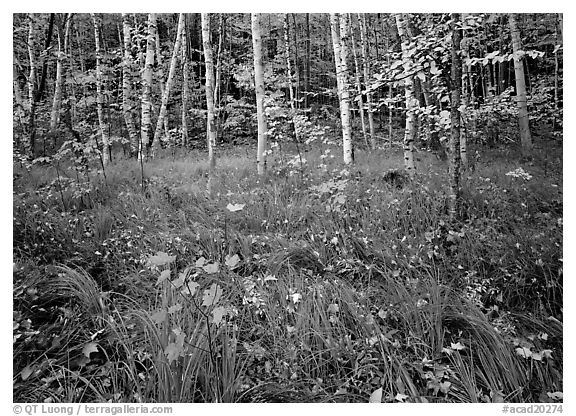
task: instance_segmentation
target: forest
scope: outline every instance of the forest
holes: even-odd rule
[[[544,403],[562,411],[563,395],[563,14],[433,13],[161,13],[13,13],[13,401],[39,403],[279,403]]]

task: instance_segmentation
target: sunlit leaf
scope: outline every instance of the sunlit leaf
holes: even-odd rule
[[[173,262],[176,258],[176,256],[170,256],[166,253],[164,252],[157,252],[157,254],[153,256],[151,256],[148,260],[148,265],[162,266]]]
[[[183,287],[181,291],[182,294],[190,296],[194,296],[198,287],[199,287],[199,284],[195,282],[187,282]]]
[[[178,303],[168,308],[168,313],[171,314],[175,313],[183,309],[182,304]]]
[[[21,377],[23,381],[25,381],[31,376],[33,372],[33,368],[29,365],[30,366],[26,366],[21,372]]]
[[[229,203],[226,208],[231,212],[235,212],[240,211],[244,208],[246,204],[231,204]]]
[[[211,306],[217,304],[222,294],[222,288],[218,285],[214,283],[213,283],[210,288],[210,289],[204,291],[203,298],[203,306]]]
[[[219,325],[226,314],[226,308],[222,306],[221,306],[214,308],[212,311],[213,319],[213,323],[217,325]]]
[[[195,265],[195,266],[199,268],[203,267],[206,263],[206,259],[204,257],[200,257],[200,258],[196,260]]]
[[[557,392],[548,392],[547,395],[550,398],[554,400],[563,400],[563,393],[559,391]]]
[[[532,355],[532,353],[530,349],[525,347],[519,347],[515,349],[515,350],[517,354],[525,358],[530,358]]]
[[[462,350],[466,347],[464,345],[459,342],[457,343],[451,343],[451,349],[457,351]]]
[[[381,387],[371,393],[369,400],[369,403],[381,403],[382,401],[383,388]]]
[[[236,268],[240,261],[239,255],[235,254],[232,256],[226,256],[225,263],[228,268],[232,270],[232,269]]]
[[[163,270],[160,274],[156,283],[158,285],[165,281],[166,280],[170,277],[170,271],[169,269],[167,270]]]
[[[82,350],[83,355],[88,358],[90,358],[90,354],[93,353],[98,352],[98,344],[94,342],[90,342],[90,343],[85,344]]]
[[[328,312],[331,313],[337,313],[339,312],[339,308],[338,304],[330,304],[328,307]]]
[[[166,320],[167,316],[167,311],[164,309],[160,309],[151,316],[152,321],[158,324],[160,324]]]
[[[399,393],[395,395],[395,400],[400,402],[404,402],[409,396],[404,394]]]
[[[206,273],[211,274],[217,273],[219,270],[219,263],[217,262],[213,263],[211,263],[204,266],[203,265],[203,269]]]

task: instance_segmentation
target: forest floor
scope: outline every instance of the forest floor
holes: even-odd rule
[[[563,365],[562,244],[562,144],[540,141],[530,158],[510,146],[469,152],[474,168],[463,173],[461,221],[450,221],[447,212],[447,164],[424,150],[418,153],[418,177],[410,182],[397,170],[402,164],[401,150],[356,151],[356,165],[346,168],[336,147],[306,151],[303,171],[293,154],[272,162],[265,177],[255,175],[254,149],[228,150],[220,155],[211,199],[206,195],[207,167],[204,154],[168,155],[145,164],[146,187],[143,191],[138,163],[119,160],[107,169],[106,178],[92,173],[89,178],[66,167],[14,165],[13,204],[14,230],[14,368],[13,401],[21,402],[548,402],[561,401]]]

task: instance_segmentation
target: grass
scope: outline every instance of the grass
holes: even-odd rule
[[[463,178],[461,222],[447,219],[446,166],[426,151],[418,153],[418,177],[412,182],[385,173],[402,167],[399,149],[356,153],[357,165],[342,167],[338,149],[307,148],[303,173],[284,162],[292,155],[279,155],[266,176],[256,176],[251,151],[237,148],[220,154],[212,199],[206,195],[207,163],[197,154],[161,157],[145,165],[146,189],[142,193],[137,162],[124,160],[109,167],[106,174],[77,178],[72,170],[61,167],[66,186],[52,182],[57,173],[50,167],[14,167],[14,400],[38,402],[114,401],[155,402],[367,402],[372,392],[382,387],[384,401],[434,402],[553,401],[547,394],[562,391],[562,178],[561,149],[536,150],[530,161],[513,151],[478,150],[481,158]],[[161,251],[175,257],[160,265],[149,264],[151,257]],[[519,167],[531,173],[530,181],[505,175]],[[230,212],[227,204],[246,204],[241,211]]]

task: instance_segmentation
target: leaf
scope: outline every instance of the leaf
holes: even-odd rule
[[[410,396],[408,396],[404,394],[399,393],[395,396],[395,400],[400,401],[398,402],[403,402]]]
[[[547,395],[550,398],[554,400],[563,400],[563,393],[558,391],[559,392],[554,392],[552,393],[548,392]]]
[[[23,381],[26,381],[30,376],[33,372],[33,368],[31,366],[27,366],[22,370],[21,375],[21,377]]]
[[[462,350],[466,347],[459,342],[455,344],[453,343],[451,343],[451,349],[457,351]]]
[[[206,259],[204,257],[200,257],[200,258],[196,260],[195,265],[195,266],[199,268],[203,267],[206,262]]]
[[[219,263],[217,262],[209,264],[203,266],[203,270],[207,273],[210,274],[214,274],[218,272],[219,270]]]
[[[180,356],[182,352],[182,347],[181,347],[175,343],[169,343],[166,347],[164,351],[165,354],[170,364],[174,361],[176,361]]]
[[[167,316],[167,311],[164,309],[160,309],[151,316],[152,321],[158,324],[160,324],[166,320]]]
[[[212,311],[213,318],[213,322],[217,325],[219,325],[226,314],[226,310],[227,309],[222,306],[221,306],[214,308]]]
[[[195,282],[189,282],[185,285],[184,285],[181,291],[182,294],[192,296],[196,293],[196,291],[199,286],[199,284]]]
[[[166,280],[170,277],[170,273],[171,273],[169,269],[165,270],[163,270],[160,274],[156,283],[158,285]]]
[[[546,350],[542,350],[541,353],[543,357],[548,359],[552,359],[552,350],[548,349],[544,349]]]
[[[168,313],[171,314],[175,313],[183,309],[182,304],[178,303],[168,308]]]
[[[328,307],[328,312],[331,313],[337,313],[339,312],[339,308],[338,304],[330,304]]]
[[[222,288],[218,285],[214,283],[213,283],[210,288],[210,289],[204,291],[203,300],[203,306],[211,306],[217,304],[222,294]]]
[[[272,275],[268,275],[264,277],[264,282],[271,281],[275,281],[279,280],[274,276]]]
[[[445,381],[439,384],[439,388],[442,393],[447,394],[450,389],[451,385],[451,382],[447,381]]]
[[[162,266],[173,262],[176,258],[176,256],[169,256],[167,253],[163,252],[157,252],[157,254],[153,256],[152,256],[148,259],[148,263],[149,265]]]
[[[517,354],[525,358],[530,358],[532,355],[532,353],[530,349],[525,347],[519,347],[515,349],[515,350]]]
[[[229,203],[226,208],[231,212],[235,212],[240,211],[244,208],[246,204],[231,204]]]
[[[382,397],[383,391],[382,386],[370,394],[369,403],[381,403],[382,401]]]
[[[232,256],[228,256],[227,254],[225,261],[226,266],[231,270],[232,270],[237,267],[237,266],[240,261],[239,255],[235,254]]]
[[[90,354],[94,352],[98,352],[98,344],[94,342],[90,342],[90,343],[85,344],[82,350],[83,355],[88,358],[90,358]]]

